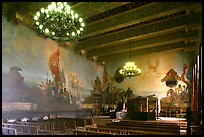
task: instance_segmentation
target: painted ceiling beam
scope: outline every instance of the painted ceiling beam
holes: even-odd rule
[[[180,3],[182,2],[174,3],[176,2],[171,3],[161,2],[154,2],[156,3],[151,3],[131,10],[123,13],[112,16],[96,22],[86,25],[83,36],[80,37],[80,39],[85,39],[83,38],[89,37],[103,33],[111,31],[115,29],[119,29],[125,27],[135,24],[150,20],[156,18],[172,14],[182,11],[188,10],[199,7],[201,10],[202,8],[202,6],[198,4],[190,2],[186,3],[187,2]]]
[[[171,44],[184,41],[193,41],[199,38],[195,36],[191,36],[193,37],[185,38],[179,38],[171,40],[165,41],[154,43],[150,43],[145,45],[134,47],[131,48],[131,54],[132,52],[132,51],[144,49],[156,47],[164,45]],[[114,51],[110,53],[106,54],[104,54],[98,57],[100,57],[107,56],[111,54],[112,56],[112,54],[125,53],[125,52],[128,53],[129,49],[128,48],[118,51]]]
[[[99,49],[92,50],[86,54],[88,56],[86,57],[99,56],[97,57],[103,56],[107,56],[109,55],[118,53],[123,52],[128,52],[129,48],[130,48],[132,52],[134,49],[137,50],[141,48],[147,48],[144,46],[149,45],[151,48],[151,44],[153,47],[154,43],[163,43],[165,46],[166,42],[173,40],[171,41],[174,41],[176,39],[194,37],[192,36],[197,36],[198,31],[196,30],[186,33],[185,30],[183,30],[179,32],[175,32],[167,34],[160,36],[153,37],[147,38],[143,40],[131,41],[125,44],[121,44],[107,48]]]
[[[107,11],[121,6],[130,3],[128,2],[80,2],[80,3],[73,6],[72,9],[76,12],[82,17],[85,19],[89,18],[89,17],[102,13]]]
[[[132,38],[142,35],[157,32],[172,28],[184,25],[190,25],[195,24],[199,22],[201,22],[201,13],[195,13],[197,14],[193,14],[193,15],[190,19],[188,15],[178,18],[174,18],[170,20],[161,21],[156,23],[139,27],[133,28],[115,33],[113,34],[108,34],[104,36],[86,40],[84,41],[79,42],[79,44],[75,46],[75,52],[78,53],[83,49],[87,50],[87,51],[95,49],[95,48],[104,47],[104,45],[110,44],[115,42],[117,41],[118,43],[125,40],[123,39],[127,39]]]
[[[196,49],[196,43],[197,39],[194,39],[191,43],[187,45],[186,42],[182,41],[175,43],[170,43],[166,45],[162,45],[157,47],[148,48],[137,50],[130,53],[133,55],[138,55],[151,53],[156,52],[166,51],[171,50],[171,51],[174,50],[185,50],[183,51],[190,49]],[[106,56],[97,58],[97,62],[99,63],[106,62],[112,58],[117,58],[119,60],[124,60],[124,58],[128,58],[128,54],[126,55],[123,54],[125,53],[117,53],[119,54],[114,54],[110,56]],[[121,65],[123,65],[122,63]]]

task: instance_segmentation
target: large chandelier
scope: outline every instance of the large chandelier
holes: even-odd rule
[[[125,76],[130,78],[134,76],[139,76],[141,72],[141,69],[140,69],[136,66],[134,62],[130,61],[128,62],[126,62],[122,69],[120,69],[119,73]],[[130,59],[130,46],[129,48],[129,61]]]
[[[34,22],[38,30],[46,36],[52,39],[60,41],[68,41],[78,37],[81,35],[84,29],[85,25],[82,18],[76,13],[75,13],[67,3],[68,2],[53,2],[46,8],[41,8],[41,10],[36,12],[35,16],[34,17]]]
[[[123,65],[123,67],[119,72],[127,77],[131,78],[131,77],[135,76],[139,76],[141,72],[141,70],[136,66],[134,62],[126,62],[124,67]]]

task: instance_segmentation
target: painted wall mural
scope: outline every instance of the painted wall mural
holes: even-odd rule
[[[183,69],[183,65],[186,64],[189,68],[188,74],[190,71],[191,60],[192,62],[191,54],[187,52],[177,51],[171,52],[173,51],[164,51],[164,52],[145,54],[135,56],[133,60],[135,63],[141,70],[142,71],[140,76],[134,77],[130,79],[129,78],[125,78],[121,83],[116,83],[117,86],[126,89],[130,86],[132,90],[133,89],[134,94],[138,95],[139,96],[146,96],[150,95],[155,94],[156,96],[161,98],[166,96],[166,92],[167,92],[169,88],[167,87],[165,83],[161,82],[161,80],[172,67],[177,73],[180,77],[182,77]],[[122,66],[127,60],[122,59],[118,59],[121,61],[116,61],[115,58],[118,58],[116,57],[108,59],[113,63],[109,64],[106,64],[107,71],[109,76],[113,77],[117,68]]]
[[[154,53],[144,54],[136,56],[132,59],[135,63],[141,70],[141,75],[134,77],[130,78],[126,78],[120,83],[115,82],[115,86],[124,90],[130,87],[133,91],[136,96],[141,96],[146,97],[151,95],[155,95],[159,100],[161,100],[159,112],[161,110],[165,110],[169,107],[174,108],[174,112],[178,111],[181,107],[180,111],[185,111],[188,104],[189,96],[188,94],[190,86],[191,73],[192,53],[188,52],[179,51],[179,50],[177,51],[166,51]],[[127,60],[123,59],[119,57],[110,58],[112,64],[106,64],[107,71],[109,76],[113,77],[118,67],[122,67],[122,66]],[[165,76],[167,72],[172,69],[177,73],[177,78],[179,78],[176,84],[171,88],[166,85],[166,83],[161,81]],[[120,58],[120,62],[114,58]]]
[[[82,56],[74,53],[73,49],[74,45],[70,44],[70,45],[67,49],[59,47],[57,42],[41,37],[40,37],[32,30],[20,24],[15,25],[8,22],[6,18],[2,16],[2,75],[8,75],[11,66],[17,66],[23,70],[20,73],[24,79],[23,83],[29,88],[34,88],[45,82],[50,80],[52,81],[58,78],[55,70],[52,70],[55,63],[59,63],[59,76],[63,73],[64,77],[67,82],[65,85],[70,88],[74,91],[78,90],[81,98],[90,95],[93,87],[91,82],[98,76],[102,79],[103,68]],[[50,60],[50,55],[58,49],[59,51],[59,62],[53,61],[55,60]],[[3,92],[9,92],[8,90]],[[8,95],[12,97],[12,94]],[[53,78],[53,73],[55,74]],[[10,99],[7,97],[8,101]],[[3,100],[6,101],[6,98]],[[38,96],[39,98],[42,96]]]

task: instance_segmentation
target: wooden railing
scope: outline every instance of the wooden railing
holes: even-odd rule
[[[13,128],[17,130],[17,134],[37,134],[48,135],[63,134],[67,134],[67,130],[70,129],[75,129],[78,127],[84,127],[93,123],[92,120],[93,119],[87,119],[69,118],[61,118],[59,119],[54,119],[47,121],[29,122],[18,122],[14,124],[3,123],[2,127]],[[36,130],[36,133],[34,133],[34,130]]]

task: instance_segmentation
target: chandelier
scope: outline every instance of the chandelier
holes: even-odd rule
[[[126,76],[127,77],[131,78],[131,77],[135,76],[139,76],[141,72],[141,70],[136,66],[134,62],[130,61],[128,62],[126,62],[122,69],[120,69],[119,73]],[[130,46],[129,48],[129,61],[130,59]]]
[[[85,25],[82,18],[76,13],[75,13],[67,3],[68,2],[53,2],[46,8],[41,8],[41,10],[36,12],[35,16],[34,17],[34,22],[36,26],[37,29],[47,37],[52,38],[50,39],[61,41],[68,41],[78,37],[81,35],[84,29]]]

